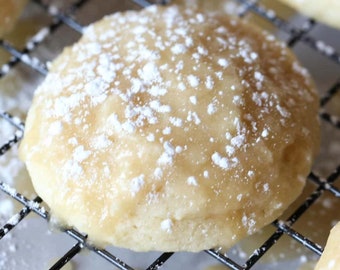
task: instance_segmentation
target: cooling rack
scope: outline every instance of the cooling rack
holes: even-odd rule
[[[281,238],[287,237],[301,248],[313,254],[316,259],[323,253],[323,247],[303,230],[294,226],[309,212],[313,211],[313,205],[322,200],[325,193],[335,201],[340,197],[339,181],[340,175],[340,51],[340,32],[322,25],[317,21],[295,14],[292,19],[284,18],[281,14],[270,9],[262,1],[244,0],[234,0],[238,7],[235,11],[240,17],[254,16],[271,27],[279,38],[283,39],[296,53],[305,66],[310,70],[320,91],[320,117],[324,139],[320,157],[317,161],[315,167],[308,177],[309,190],[294,206],[286,216],[274,221],[271,225],[271,232],[262,240],[258,241],[252,251],[246,254],[238,252],[227,252],[213,249],[202,252],[198,256],[204,256],[212,264],[224,265],[228,269],[265,269],[261,262],[274,248],[279,243]],[[83,26],[90,22],[77,17],[78,12],[92,4],[95,0],[83,0],[73,1],[62,8],[49,1],[32,0],[28,5],[32,6],[47,18],[45,24],[39,26],[21,46],[13,45],[11,41],[5,39],[0,41],[0,52],[5,52],[9,56],[7,61],[0,66],[0,78],[9,76],[8,74],[20,66],[31,71],[30,75],[42,78],[47,74],[47,62],[53,60],[40,55],[40,49],[47,43],[59,38],[58,33],[62,29],[77,38],[82,32]],[[107,269],[122,269],[126,270],[141,269],[139,265],[135,268],[130,265],[136,265],[134,253],[127,260],[108,249],[100,249],[87,242],[86,236],[73,229],[63,229],[63,234],[73,239],[72,246],[63,246],[63,254],[55,258],[49,269],[60,269],[67,265],[82,252],[86,250],[107,262]],[[11,185],[9,179],[0,179],[0,195],[6,198],[17,202],[21,205],[21,209],[0,226],[0,242],[7,238],[33,211],[40,219],[49,220],[49,212],[45,209],[41,198],[25,196],[16,186]],[[5,122],[6,133],[12,136],[0,140],[0,157],[8,155],[12,148],[16,148],[23,135],[24,129],[23,120],[18,116],[9,113],[0,109],[0,121]],[[155,253],[147,256],[148,260],[146,269],[198,269],[192,264],[195,259],[190,258],[193,254],[188,253],[181,257],[181,266],[173,263],[177,258],[175,253]],[[120,6],[116,3],[124,1],[107,1],[122,9],[129,7],[137,8],[150,5],[150,1],[140,0],[130,0]],[[11,269],[6,263],[1,263],[3,253],[0,253],[0,269]],[[322,203],[324,213],[330,210],[326,200]],[[315,224],[323,218],[317,214],[314,220]],[[41,262],[41,269],[47,268],[46,263]],[[334,214],[334,220],[340,220],[340,216]],[[267,269],[280,269],[277,265]],[[163,4],[171,1],[157,1]],[[326,238],[329,231],[324,231]],[[27,261],[31,254],[26,254]],[[307,261],[305,257],[299,261]],[[0,100],[2,93],[0,87]],[[27,269],[34,269],[28,266]],[[136,257],[144,256],[140,254]]]

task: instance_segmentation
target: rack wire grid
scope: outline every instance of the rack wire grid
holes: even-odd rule
[[[279,269],[278,260],[289,261],[298,258],[299,263],[289,267],[299,269],[312,258],[315,262],[322,253],[325,242],[332,224],[320,225],[327,215],[331,215],[331,221],[338,221],[340,217],[333,205],[339,201],[340,191],[336,181],[340,179],[340,135],[340,90],[340,32],[323,25],[316,21],[296,13],[285,18],[280,9],[273,11],[266,6],[265,2],[249,0],[229,0],[237,6],[238,16],[256,18],[261,24],[265,24],[295,52],[300,60],[310,71],[320,91],[320,114],[323,142],[320,156],[308,178],[307,189],[298,202],[291,207],[286,216],[274,221],[266,236],[243,246],[251,252],[240,252],[241,248],[235,248],[227,253],[213,249],[196,254],[186,253],[182,256],[180,265],[173,264],[179,257],[174,253],[162,253],[138,254],[131,251],[120,250],[100,249],[87,242],[86,236],[73,229],[66,229],[60,234],[75,239],[71,244],[63,245],[59,255],[52,255],[50,266],[45,261],[39,261],[36,267],[26,263],[37,251],[26,247],[25,254],[19,252],[24,240],[23,236],[19,236],[14,247],[10,243],[16,230],[33,212],[44,220],[49,220],[49,213],[45,210],[42,200],[37,196],[32,198],[24,192],[23,186],[15,181],[17,172],[2,174],[8,163],[3,161],[0,165],[0,199],[7,202],[11,200],[19,202],[21,209],[0,225],[0,269],[24,269],[21,264],[8,262],[8,252],[16,262],[20,259],[28,269],[60,269],[65,266],[71,266],[72,262],[86,250],[90,250],[84,257],[94,253],[96,258],[105,261],[105,269],[120,269],[128,270],[145,268],[150,269],[198,269],[192,264],[199,256],[210,262],[206,265],[221,265],[228,269]],[[124,1],[104,1],[109,8],[104,8],[104,12],[96,8],[100,1],[86,0],[53,2],[34,0],[29,2],[28,7],[37,17],[44,17],[38,25],[22,23],[16,27],[25,27],[27,33],[24,41],[11,41],[10,37],[0,41],[0,82],[19,69],[26,74],[24,85],[33,80],[40,81],[47,73],[47,62],[53,59],[54,55],[44,53],[44,48],[50,44],[57,55],[63,47],[78,39],[82,32],[83,26],[108,13],[129,8],[139,8],[152,4],[146,0]],[[16,149],[24,131],[24,114],[10,108],[9,112],[0,107],[0,154],[0,158],[17,160]],[[282,242],[281,238],[287,238],[289,243],[280,247],[280,252],[275,255],[274,262],[265,259],[269,253],[275,253],[275,246]],[[311,228],[319,228],[323,234],[321,242],[315,241],[308,228],[311,222],[315,223]],[[1,100],[4,95],[4,85],[0,84],[0,106],[7,106]],[[142,265],[132,266],[141,257],[148,261]],[[30,234],[30,225],[25,224],[21,230]],[[86,8],[95,16],[81,16]],[[285,256],[286,250],[291,249],[293,244],[294,254]],[[63,30],[69,37],[63,44]],[[26,90],[17,85],[16,91],[21,93]],[[307,214],[312,216],[309,221],[302,221]],[[321,205],[321,210],[312,209],[317,204]],[[18,105],[22,100],[20,94],[16,101]],[[129,259],[123,259],[126,253],[130,254]],[[288,265],[286,261],[283,269],[287,269]],[[301,221],[302,226],[294,226]],[[10,241],[1,245],[6,239]],[[36,236],[32,241],[38,241]],[[31,99],[32,91],[28,95]],[[52,45],[57,44],[57,48]]]

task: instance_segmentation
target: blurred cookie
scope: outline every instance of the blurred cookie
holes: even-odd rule
[[[282,2],[295,9],[305,15],[313,18],[321,22],[329,25],[336,28],[340,28],[340,0],[322,0],[324,1],[316,0],[279,0]]]
[[[335,270],[340,269],[340,243],[339,245],[340,237],[340,223],[338,223],[338,224],[334,226],[330,233],[325,249],[319,261],[316,266],[315,270]]]
[[[15,23],[17,19],[20,15],[27,1],[28,0],[0,0],[0,39],[2,38],[4,34],[11,30]]]

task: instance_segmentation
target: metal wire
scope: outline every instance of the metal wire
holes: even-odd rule
[[[239,270],[244,269],[251,269],[276,243],[283,235],[287,235],[316,254],[321,255],[323,250],[321,246],[294,229],[292,225],[303,216],[325,191],[331,192],[336,198],[340,197],[340,190],[332,184],[340,178],[340,164],[326,179],[322,179],[313,172],[309,175],[309,180],[317,186],[309,196],[291,215],[287,220],[277,220],[272,223],[276,231],[261,244],[244,263],[237,262],[217,250],[204,251],[217,261],[231,269]],[[5,40],[0,40],[0,46],[12,56],[10,60],[0,68],[0,78],[4,76],[20,62],[43,75],[47,74],[46,64],[39,59],[31,56],[36,49],[41,44],[57,30],[64,25],[79,33],[83,32],[83,26],[72,17],[72,13],[76,11],[91,0],[77,0],[65,13],[39,0],[31,0],[37,5],[47,12],[53,18],[52,23],[38,30],[26,43],[23,49],[19,50]],[[340,67],[340,53],[330,46],[323,40],[317,40],[309,34],[319,22],[308,18],[298,27],[294,26],[260,4],[256,1],[246,0],[234,0],[243,6],[240,16],[244,16],[249,13],[255,14],[265,19],[278,29],[289,35],[286,45],[293,47],[300,43],[306,45],[322,56]],[[49,213],[41,206],[42,200],[38,196],[33,200],[28,199],[0,179],[0,191],[22,204],[23,208],[0,228],[0,240],[16,226],[32,211],[45,220],[49,220]],[[87,249],[95,253],[119,269],[130,270],[135,269],[105,249],[99,249],[87,242],[86,236],[73,229],[65,229],[65,233],[77,241],[50,269],[60,269],[82,250]],[[5,142],[0,142],[0,156],[5,154],[20,141],[23,135],[24,125],[22,121],[6,112],[0,112],[0,121],[7,121],[15,130],[12,137]],[[340,90],[340,78],[339,78],[320,100],[320,118],[327,123],[331,124],[335,129],[340,129],[340,120],[338,116],[330,114],[325,107],[335,96]],[[148,270],[159,269],[175,256],[171,253],[163,253],[153,262],[149,265]],[[140,0],[130,0],[142,7],[150,5],[150,1]]]

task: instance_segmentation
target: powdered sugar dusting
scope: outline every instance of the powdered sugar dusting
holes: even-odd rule
[[[193,75],[189,75],[187,78],[188,82],[189,82],[190,86],[195,88],[198,87],[199,83],[199,81],[198,77],[197,77]]]
[[[222,67],[224,68],[228,67],[229,63],[227,59],[221,58],[218,60],[218,64]]]
[[[197,186],[198,186],[197,180],[194,176],[190,176],[189,178],[188,176],[187,183],[188,185]]]
[[[172,231],[173,223],[171,219],[166,219],[162,221],[161,224],[161,229],[166,232],[168,233],[172,233]]]
[[[144,179],[144,175],[139,175],[141,176],[136,177],[131,180],[131,187],[130,192],[131,190],[131,195],[134,196],[141,190],[145,183]]]
[[[253,214],[248,215],[244,214],[242,217],[242,223],[243,225],[247,230],[248,235],[250,235],[254,233],[255,231],[256,220],[255,219],[255,215]]]
[[[213,163],[221,168],[226,170],[231,168],[231,166],[230,162],[227,157],[224,157],[219,154],[220,153],[215,152],[212,156],[211,158],[212,158]]]
[[[80,163],[81,162],[82,162],[88,158],[90,156],[91,152],[92,151],[86,150],[85,151],[84,146],[81,145],[77,147],[76,147],[73,153],[73,157],[75,161]]]

